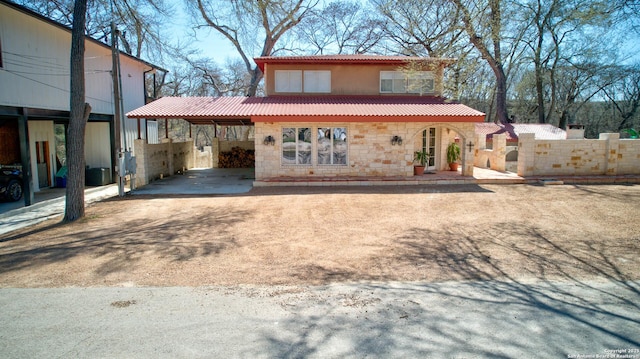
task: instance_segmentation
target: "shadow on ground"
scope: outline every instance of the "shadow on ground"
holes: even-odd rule
[[[552,238],[533,227],[524,227],[507,223],[498,223],[491,229],[468,233],[458,230],[429,232],[410,228],[397,238],[398,247],[392,255],[379,258],[378,266],[388,273],[382,273],[372,265],[372,275],[362,276],[351,270],[328,269],[318,265],[300,268],[302,278],[314,274],[317,283],[366,281],[355,284],[352,292],[328,295],[317,299],[314,308],[321,308],[321,314],[305,310],[294,300],[282,306],[296,313],[289,321],[279,324],[280,330],[262,333],[271,357],[340,357],[347,356],[368,357],[481,357],[502,358],[527,357],[566,358],[571,355],[607,355],[606,350],[640,348],[640,284],[637,280],[637,269],[622,268],[620,263],[636,260],[637,246],[632,239],[611,238],[609,246],[627,246],[629,258],[613,258],[606,246],[586,239],[569,246],[557,244]],[[394,267],[399,269],[407,265],[422,268],[438,269],[442,278],[457,279],[461,281],[412,284],[388,282],[394,278]],[[490,249],[498,247],[506,249],[506,256],[495,257]],[[515,275],[511,269],[513,260],[522,268],[522,273],[531,275]],[[355,315],[344,308],[354,306],[360,309]]]
[[[104,276],[110,273],[136,270],[141,259],[146,256],[153,256],[161,258],[163,262],[184,262],[199,257],[206,257],[219,254],[223,251],[239,245],[234,237],[227,235],[226,228],[244,220],[249,212],[211,209],[208,213],[194,214],[184,219],[146,218],[127,221],[123,223],[113,222],[112,226],[86,229],[81,224],[92,220],[91,216],[81,219],[79,223],[65,224],[57,223],[26,232],[22,232],[2,239],[6,244],[0,258],[0,273],[5,273],[55,264],[63,264],[77,257],[86,256],[97,262],[97,268],[92,268],[96,275]],[[31,242],[13,246],[7,243],[36,233],[50,233],[40,244]],[[208,233],[212,220],[216,225],[216,233]]]

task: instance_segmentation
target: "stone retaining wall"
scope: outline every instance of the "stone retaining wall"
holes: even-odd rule
[[[136,170],[136,187],[143,186],[153,181],[166,176],[170,176],[184,169],[193,168],[194,162],[194,152],[193,141],[180,142],[174,143],[170,140],[166,140],[158,144],[147,144],[145,140],[134,140],[134,149],[136,156],[137,169]]]

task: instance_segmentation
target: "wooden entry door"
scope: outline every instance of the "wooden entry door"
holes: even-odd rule
[[[48,141],[36,141],[36,160],[37,176],[39,184],[39,188],[51,187],[50,178],[50,172],[51,168],[49,152],[49,146]]]

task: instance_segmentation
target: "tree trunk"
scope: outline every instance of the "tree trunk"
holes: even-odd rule
[[[72,222],[84,216],[85,159],[84,155],[86,122],[92,107],[85,100],[84,56],[85,48],[85,41],[84,34],[87,0],[75,0],[71,43],[70,66],[70,116],[67,137],[67,176],[66,199],[64,222]]]
[[[249,97],[255,97],[256,95],[259,84],[263,76],[262,71],[256,66],[253,70],[251,74],[252,75],[250,85],[247,91],[246,96]]]
[[[536,58],[535,71],[535,78],[537,98],[537,103],[538,123],[543,124],[545,123],[545,113],[544,96],[543,87],[542,70],[541,66],[542,66],[539,62],[539,58]]]
[[[507,100],[507,79],[501,64],[493,69],[496,76],[496,120],[500,123],[508,123]]]
[[[501,123],[506,123],[508,118],[507,101],[507,78],[503,68],[501,52],[501,9],[499,0],[489,0],[489,4],[491,11],[489,22],[489,26],[493,48],[493,55],[489,50],[476,30],[472,22],[472,16],[468,8],[462,4],[461,0],[451,0],[461,12],[461,19],[464,25],[465,30],[469,36],[470,42],[480,53],[487,62],[494,73],[496,80],[496,122]]]

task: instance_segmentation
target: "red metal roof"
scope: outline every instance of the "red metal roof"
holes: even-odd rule
[[[566,131],[549,124],[530,124],[508,123],[504,124],[486,123],[476,123],[475,125],[476,133],[486,135],[487,140],[492,140],[493,135],[505,133],[507,136],[507,142],[517,142],[519,133],[534,133],[536,139],[566,139]]]
[[[254,60],[263,73],[265,63],[280,64],[307,64],[311,63],[316,64],[391,64],[402,65],[414,61],[440,63],[447,66],[455,62],[455,59],[421,57],[399,56],[365,55],[366,54],[356,54],[352,55],[322,55],[300,56],[271,56],[254,58]]]
[[[338,121],[361,122],[388,121],[399,122],[428,122],[432,121],[451,122],[480,122],[484,120],[484,114],[462,104],[447,101],[440,97],[418,96],[274,96],[270,97],[164,97],[126,114],[128,118],[181,118],[194,123],[204,123],[222,120],[250,120],[254,122],[268,121],[273,122],[319,122]]]

